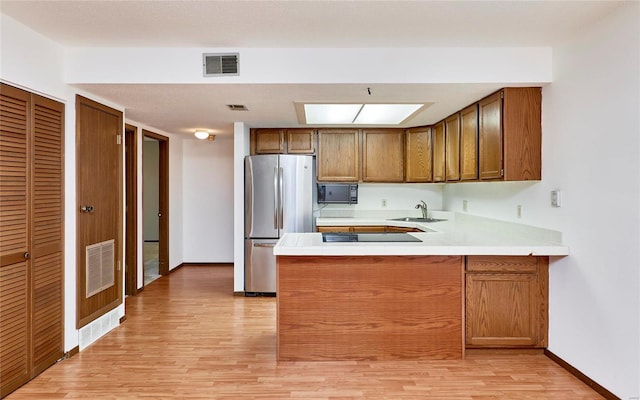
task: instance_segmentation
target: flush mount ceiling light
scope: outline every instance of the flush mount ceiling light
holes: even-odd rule
[[[304,104],[304,117],[306,124],[348,124],[371,125],[397,125],[408,119],[419,110],[425,106],[425,104],[363,104]]]
[[[208,138],[209,136],[209,132],[202,130],[198,130],[194,133],[196,137],[197,138],[203,140]]]

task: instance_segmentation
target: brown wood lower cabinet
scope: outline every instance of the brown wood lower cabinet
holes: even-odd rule
[[[547,346],[548,338],[548,257],[516,256],[466,256],[466,348],[543,348]]]

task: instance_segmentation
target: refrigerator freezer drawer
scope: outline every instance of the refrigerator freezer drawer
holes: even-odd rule
[[[275,294],[276,290],[276,257],[273,253],[273,248],[279,239],[245,239],[245,295]]]

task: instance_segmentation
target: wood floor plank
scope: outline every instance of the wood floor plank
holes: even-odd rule
[[[141,294],[126,299],[127,321],[78,354],[55,365],[9,396],[9,400],[32,399],[212,399],[229,400],[248,399],[271,400],[293,399],[316,400],[355,399],[439,399],[479,400],[502,399],[602,399],[600,395],[542,354],[498,354],[472,353],[462,360],[355,362],[276,362],[276,303],[274,298],[247,298],[233,295],[233,271],[231,267],[186,266],[149,284]]]

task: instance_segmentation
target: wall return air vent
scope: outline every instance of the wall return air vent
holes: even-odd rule
[[[204,77],[221,76],[230,76],[239,75],[239,53],[203,53],[203,63]]]

